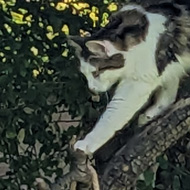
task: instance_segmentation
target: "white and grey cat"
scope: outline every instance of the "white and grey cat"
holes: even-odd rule
[[[82,140],[77,141],[73,148],[82,150],[87,154],[92,154],[114,136],[115,132],[119,130],[132,119],[135,114],[147,103],[151,95],[155,94],[156,100],[139,118],[139,123],[143,124],[159,115],[164,111],[175,101],[181,79],[190,71],[190,15],[188,10],[184,7],[175,5],[161,6],[152,6],[144,8],[139,5],[127,5],[111,17],[109,24],[98,32],[91,36],[83,38],[77,37],[71,37],[70,44],[76,48],[76,54],[80,60],[80,70],[85,76],[88,82],[88,88],[97,93],[109,90],[113,84],[118,83],[114,96],[90,133]]]

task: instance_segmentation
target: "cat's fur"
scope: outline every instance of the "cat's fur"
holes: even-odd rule
[[[172,5],[170,3],[170,10],[166,8],[166,5],[162,7],[146,7],[146,10],[142,7],[138,5],[128,5],[124,7],[117,13],[112,16],[108,25],[90,37],[83,38],[77,37],[71,37],[70,42],[76,49],[76,54],[80,60],[80,71],[84,74],[87,79],[89,88],[96,93],[108,91],[114,83],[119,83],[112,99],[92,131],[82,140],[76,142],[74,148],[79,149],[88,154],[93,153],[104,144],[119,130],[127,123],[131,120],[134,115],[146,104],[152,94],[156,91],[156,100],[154,104],[146,110],[144,114],[139,117],[139,123],[143,124],[157,116],[164,111],[175,101],[180,81],[190,70],[190,16],[188,11],[183,7]]]

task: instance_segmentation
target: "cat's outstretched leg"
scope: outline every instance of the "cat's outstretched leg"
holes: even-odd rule
[[[123,126],[129,122],[132,118],[143,106],[148,100],[151,94],[157,86],[156,82],[151,84],[137,80],[136,81],[132,80],[131,81],[123,80],[119,85],[114,96],[111,101],[108,105],[105,112],[102,115],[92,131],[82,140],[76,142],[74,146],[75,149],[79,149],[83,151],[87,154],[92,154],[109,140],[114,135],[116,131],[120,130]]]

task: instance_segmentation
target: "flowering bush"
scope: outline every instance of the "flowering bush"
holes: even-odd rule
[[[104,26],[108,22],[107,18],[111,11],[117,10],[117,5],[111,1],[99,1],[95,2],[91,1],[62,0],[0,0],[0,35],[1,39],[0,48],[0,108],[0,168],[6,167],[6,172],[0,171],[0,189],[15,190],[24,188],[31,189],[35,188],[34,184],[35,178],[42,175],[51,177],[61,175],[63,166],[68,164],[70,161],[68,150],[68,146],[70,139],[81,131],[82,124],[80,118],[88,124],[99,112],[93,107],[84,77],[77,69],[78,61],[74,56],[74,50],[68,46],[66,38],[67,34],[78,35],[84,35],[86,31],[97,30],[100,26]],[[59,112],[61,118],[55,118]]]

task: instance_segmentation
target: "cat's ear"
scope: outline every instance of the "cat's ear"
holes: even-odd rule
[[[104,57],[108,57],[116,53],[117,51],[113,44],[110,41],[106,40],[90,40],[92,41],[87,41],[85,44],[86,46],[89,50],[91,52],[98,56]]]

